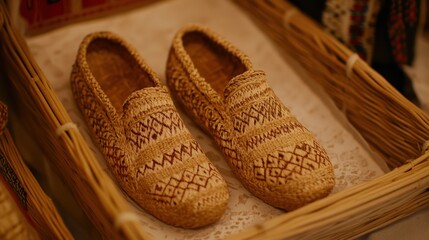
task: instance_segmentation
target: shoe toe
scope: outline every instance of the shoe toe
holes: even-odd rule
[[[146,194],[140,196],[138,200],[142,201],[140,205],[145,206],[146,209],[159,219],[168,224],[179,227],[188,228],[196,228],[208,225],[218,220],[225,211],[229,197],[228,186],[214,166],[210,162],[205,162],[192,166],[161,180],[154,184]]]
[[[335,179],[332,166],[325,151],[319,145],[316,141],[305,141],[300,143],[290,145],[272,153],[263,153],[257,158],[253,160],[250,169],[253,180],[249,181],[248,189],[264,201],[270,205],[290,211],[324,197],[330,193],[335,183]]]
[[[331,191],[334,185],[334,177],[332,167],[328,166],[321,166],[321,167],[303,175],[297,175],[288,179],[285,184],[271,185],[267,186],[269,192],[274,195],[271,199],[273,205],[289,211],[293,210],[327,196]]]
[[[180,226],[187,228],[196,228],[208,225],[218,220],[223,214],[227,206],[228,198],[229,194],[227,188],[214,188],[208,189],[205,192],[195,196],[195,197],[179,204],[176,209],[180,209],[179,217],[181,215]]]

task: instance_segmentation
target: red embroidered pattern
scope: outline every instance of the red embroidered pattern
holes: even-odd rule
[[[407,36],[407,27],[414,27],[417,23],[417,10],[418,12],[417,4],[415,0],[408,0],[403,2],[402,0],[392,0],[390,4],[388,25],[389,29],[388,31],[393,54],[395,59],[398,63],[404,64],[408,63],[410,59],[409,59],[407,51],[407,40],[410,36]]]
[[[367,50],[363,44],[365,40],[364,37],[365,27],[366,27],[365,23],[368,12],[368,0],[356,0],[353,5],[350,18],[351,22],[349,28],[349,36],[350,36],[348,44],[354,49],[355,49],[362,59],[367,59],[368,55]]]

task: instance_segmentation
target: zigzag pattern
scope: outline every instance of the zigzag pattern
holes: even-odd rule
[[[153,159],[145,164],[144,166],[138,169],[137,173],[137,177],[143,177],[149,172],[155,171],[175,164],[176,163],[185,161],[187,159],[199,154],[202,154],[203,152],[199,145],[193,140],[193,141],[186,143],[181,144],[178,148],[173,149],[172,151],[167,153],[163,153],[159,158]]]
[[[312,141],[314,146],[304,143],[296,145],[290,151],[280,151],[277,153],[267,154],[266,158],[257,160],[253,167],[254,171],[253,173],[258,180],[274,183],[285,183],[290,176],[294,174],[302,174],[327,164],[328,158],[326,154],[316,141]],[[226,156],[234,171],[240,172],[244,167],[237,150],[237,143],[233,144],[232,137],[223,123],[226,121],[222,116],[195,87],[191,81],[178,81],[172,86],[179,97],[177,99],[187,106],[187,109],[195,109],[190,113],[198,116],[193,119],[200,119],[204,128],[210,131]],[[270,96],[263,101],[252,104],[247,101],[248,109],[239,108],[239,113],[233,119],[234,132],[245,133],[249,126],[259,125],[263,125],[271,121],[289,116],[288,110],[279,102],[275,96]],[[307,131],[305,127],[297,121],[288,121],[265,132],[251,137],[242,144],[246,147],[246,151],[250,151],[263,143],[274,139],[280,135],[290,133],[298,130]],[[174,64],[172,68],[172,79],[182,79],[187,77],[177,66],[179,64]],[[276,166],[272,165],[271,162],[277,162]],[[255,98],[256,101],[261,98]],[[202,97],[194,97],[198,95]]]
[[[246,188],[252,193],[267,203],[288,210],[292,210],[326,195],[332,188],[334,181],[331,164],[323,159],[328,159],[324,151],[318,154],[314,136],[304,127],[296,123],[292,115],[269,86],[263,71],[253,69],[247,56],[237,49],[232,47],[215,34],[204,28],[190,27],[177,35],[170,51],[167,63],[167,82],[171,91],[193,119],[214,138],[217,144],[221,149],[233,171]],[[199,44],[209,47],[215,46],[224,49],[233,60],[229,59],[221,63],[232,67],[233,71],[216,63],[219,61],[201,57],[199,48],[183,44],[185,35],[190,33],[197,32],[203,34],[209,41],[200,41]],[[285,183],[291,177],[303,173],[311,168],[314,173],[296,181],[290,184]],[[295,147],[295,143],[306,142],[310,145]],[[207,68],[208,64],[215,63],[216,71]],[[327,163],[318,171],[313,171],[322,164],[321,162]],[[318,177],[326,177],[325,181],[319,181]],[[301,164],[290,161],[296,160],[305,162]],[[205,68],[199,68],[199,63],[205,64]],[[207,50],[207,51],[218,55],[217,51]],[[225,76],[220,76],[217,71],[222,72]]]
[[[273,184],[281,183],[282,184],[286,183],[288,179],[294,175],[303,175],[314,170],[319,168],[322,165],[326,165],[327,161],[329,161],[326,153],[316,141],[313,141],[311,145],[307,143],[303,142],[290,147],[289,150],[281,150],[273,154],[269,154],[266,158],[256,160],[253,165],[255,175],[258,180],[267,181]]]
[[[99,32],[87,36],[81,43],[71,78],[73,93],[95,140],[116,180],[126,194],[150,214],[164,222],[178,227],[193,228],[204,226],[220,218],[226,207],[229,195],[227,185],[216,168],[210,168],[208,160],[182,121],[167,90],[153,71],[138,55],[133,47],[118,36],[107,32]],[[100,56],[99,51],[104,52]]]
[[[115,132],[111,123],[106,115],[104,110],[97,103],[98,101],[90,90],[88,86],[74,67],[73,72],[75,84],[72,84],[72,89],[76,95],[79,95],[78,104],[91,129],[93,134],[96,135],[97,142],[108,161],[113,172],[118,176],[126,180],[129,175],[129,167],[125,160],[125,154],[119,146],[118,148],[117,141],[118,137],[111,134]]]
[[[169,204],[175,205],[184,200],[189,193],[194,192],[199,192],[207,188],[210,183],[216,184],[222,181],[219,173],[211,163],[201,164],[191,169],[187,169],[180,173],[174,175],[167,179],[162,180],[157,183],[151,190],[149,194],[156,200],[161,203],[171,205]]]
[[[176,133],[185,128],[184,124],[175,110],[173,109],[165,112],[158,112],[154,113],[143,119],[137,122],[133,125],[128,128],[129,129],[126,133],[127,142],[128,141],[138,149],[145,144],[155,141],[165,136],[170,136]]]
[[[234,114],[233,125],[234,123],[234,130],[240,133],[244,133],[250,125],[251,126],[258,125],[262,125],[275,119],[281,118],[283,116],[282,107],[280,103],[273,97],[270,97],[261,102],[255,103],[248,103],[249,108],[245,109],[240,109],[240,114]]]
[[[266,82],[258,81],[253,81],[261,76],[253,76],[252,78],[244,79],[238,80],[240,79],[235,79],[235,81],[229,82],[228,85],[224,90],[225,102],[227,104],[230,111],[234,112],[246,105],[252,102],[259,101],[264,98],[273,94],[272,90]],[[241,76],[237,78],[242,78]]]
[[[231,134],[224,125],[225,121],[217,109],[213,108],[206,97],[201,95],[201,92],[197,91],[196,88],[191,81],[179,81],[175,82],[167,82],[170,84],[175,84],[171,87],[175,89],[174,93],[178,95],[177,99],[188,109],[188,114],[193,115],[193,120],[197,122],[201,127],[211,133],[223,152],[226,156],[231,166],[234,166],[235,170],[240,170],[243,166],[242,162],[238,155],[236,147],[232,142]],[[171,64],[170,60],[168,68],[173,80],[174,79],[182,79],[187,77],[184,71],[178,67],[178,64]],[[201,97],[194,97],[199,96]]]
[[[259,145],[269,140],[275,139],[277,137],[283,134],[291,133],[292,132],[299,129],[299,130],[303,130],[305,129],[302,124],[296,121],[291,121],[293,122],[286,122],[274,128],[270,129],[266,132],[262,134],[258,135],[255,135],[251,137],[246,141],[245,142],[244,146],[246,146],[246,150],[250,150],[255,148]]]

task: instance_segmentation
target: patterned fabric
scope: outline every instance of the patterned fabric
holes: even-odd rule
[[[13,10],[15,4],[19,5],[19,12],[26,24],[27,31],[31,34],[39,33],[54,28],[63,26],[74,22],[102,16],[109,14],[115,13],[154,2],[156,0],[21,0],[17,1],[9,1],[10,7]]]
[[[327,0],[325,9],[322,15],[322,22],[326,30],[359,54],[361,58],[371,62],[373,52],[374,42],[375,24],[380,5],[378,0]]]
[[[416,0],[391,0],[387,1],[389,9],[388,28],[389,39],[391,44],[392,50],[393,55],[397,63],[404,64],[410,64],[412,60],[414,43],[414,40],[418,22],[419,11],[418,7],[420,4],[420,2]]]
[[[89,34],[81,44],[71,77],[73,94],[82,113],[112,172],[125,192],[143,208],[156,217],[169,224],[187,228],[199,227],[212,223],[221,217],[226,208],[229,195],[226,183],[218,171],[205,155],[182,121],[165,87],[161,86],[160,81],[138,55],[134,49],[117,36],[106,32]],[[114,91],[112,95],[107,95],[106,91],[119,85],[121,90],[128,88],[146,74],[154,86],[148,86],[133,92],[123,100],[123,105],[118,104],[119,91]],[[111,62],[117,60],[125,65],[114,64],[105,70],[99,63],[107,61]],[[126,77],[133,71],[138,73],[132,81],[127,83]],[[110,80],[108,89],[103,89],[99,84]],[[104,74],[97,79],[93,71],[100,71]],[[104,45],[98,40],[104,40]],[[121,109],[114,107],[119,105]]]
[[[315,2],[311,0],[288,0],[324,26],[326,31],[330,33],[351,49],[359,54],[361,58],[365,60],[391,84],[408,99],[419,106],[419,101],[413,89],[412,82],[402,68],[404,64],[411,65],[413,62],[420,10],[422,3],[420,0],[386,0],[382,1],[376,0],[324,0]]]
[[[325,151],[319,144],[313,135],[293,117],[289,111],[279,100],[267,83],[264,72],[253,70],[251,63],[245,55],[222,38],[206,28],[192,25],[184,28],[176,34],[167,64],[167,83],[177,100],[200,126],[213,137],[225,156],[234,173],[246,188],[256,196],[272,206],[288,210],[292,210],[328,195],[334,186],[334,178],[332,166]],[[214,82],[236,70],[229,67],[245,68],[244,72],[238,74],[227,81],[223,91],[223,95],[215,91],[219,83],[209,82],[199,74],[205,67],[215,75]],[[187,43],[195,49],[192,58],[185,46],[184,39],[190,39],[193,36],[199,36],[191,43]],[[222,59],[226,61],[212,67],[209,57],[218,54],[214,59]]]
[[[4,103],[0,102],[0,136],[3,132],[3,130],[6,126],[8,118],[7,110],[7,106]]]
[[[386,56],[380,56],[377,58],[384,58],[392,56],[397,64],[411,64],[414,57],[414,51],[415,41],[420,12],[419,7],[421,4],[420,0],[388,0],[384,1],[372,0],[326,0],[325,8],[318,10],[323,13],[321,21],[326,30],[359,54],[362,59],[372,62],[373,56],[374,40],[377,35],[379,43],[386,45],[389,51],[381,53]],[[382,32],[387,30],[389,38],[385,40],[382,33],[376,34],[375,30],[376,21],[381,21],[384,25],[378,27],[377,32]],[[378,13],[385,10],[388,12],[386,15]],[[305,4],[301,3],[301,5],[313,4],[305,1]]]

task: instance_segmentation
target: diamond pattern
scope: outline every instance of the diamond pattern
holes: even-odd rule
[[[172,151],[163,153],[161,156],[146,163],[137,171],[137,177],[141,176],[145,176],[148,172],[152,172],[163,169],[163,168],[171,166],[178,163],[183,163],[187,159],[197,155],[198,154],[203,154],[203,152],[197,143],[193,139],[191,142],[185,143],[180,144],[178,147],[173,149]]]
[[[118,140],[120,136],[116,134],[111,122],[108,122],[108,117],[99,103],[99,99],[97,99],[92,91],[90,91],[88,86],[79,73],[74,66],[72,75],[76,84],[72,84],[72,89],[75,95],[79,96],[76,99],[81,107],[84,116],[91,127],[91,129],[96,138],[95,138],[103,152],[113,172],[128,182],[129,170],[128,165],[125,159],[125,153],[119,146]]]
[[[142,146],[161,139],[164,139],[173,135],[179,132],[185,128],[183,123],[180,118],[180,117],[174,109],[171,109],[167,111],[157,112],[152,114],[128,126],[126,134],[128,142],[129,140],[135,149],[140,149]]]
[[[268,181],[274,184],[277,183],[283,183],[287,182],[287,179],[296,175],[303,175],[317,169],[322,165],[326,165],[329,160],[326,153],[316,141],[312,141],[310,144],[305,142],[300,143],[287,148],[284,150],[280,150],[273,154],[268,154],[267,157],[255,160],[253,164],[254,174],[257,180]]]
[[[174,175],[166,179],[164,179],[155,184],[154,188],[149,193],[153,198],[160,202],[167,204],[176,204],[181,201],[193,192],[199,192],[204,189],[207,189],[211,183],[219,183],[221,180],[221,176],[215,168],[211,163],[197,165],[193,168],[189,168],[180,173]]]
[[[233,124],[234,122],[234,129],[236,132],[243,133],[251,126],[260,126],[275,119],[283,117],[282,107],[280,103],[273,97],[269,97],[263,101],[257,102],[253,104],[249,104],[246,106],[251,106],[246,109],[240,109],[239,113],[234,115]]]

